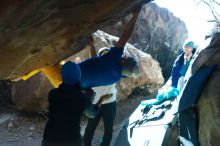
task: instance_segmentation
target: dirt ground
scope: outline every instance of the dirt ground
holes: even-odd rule
[[[44,128],[46,122],[46,118],[42,114],[30,115],[24,114],[17,111],[12,107],[0,107],[0,146],[40,146],[41,141]],[[144,98],[139,97],[132,97],[120,102],[118,102],[117,107],[117,114],[114,127],[114,132],[112,141],[112,145],[113,145],[115,140],[127,117],[129,117],[131,114],[136,108]],[[103,127],[102,120],[96,131],[95,135],[93,139],[93,144],[94,146],[98,146],[102,138],[103,131]],[[87,120],[85,116],[82,118],[81,127],[81,131],[83,135],[85,128]]]

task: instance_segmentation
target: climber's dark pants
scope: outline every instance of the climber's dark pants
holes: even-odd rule
[[[91,146],[92,140],[92,139],[94,135],[95,130],[98,125],[101,118],[102,117],[103,117],[104,127],[104,135],[101,144],[101,146],[109,146],[112,138],[113,128],[113,126],[116,114],[116,101],[106,104],[102,104],[100,108],[99,112],[95,118],[89,118],[88,121],[87,126],[85,130],[84,139],[84,145],[87,146]]]
[[[71,142],[63,143],[48,142],[43,142],[42,141],[41,146],[83,146],[83,142],[81,138],[80,140]]]
[[[179,129],[179,145],[182,146],[199,146],[198,137],[198,125],[199,125],[197,112],[196,108],[190,108],[186,110],[179,113],[178,121]]]

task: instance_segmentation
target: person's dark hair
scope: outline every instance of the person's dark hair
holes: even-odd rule
[[[98,54],[98,56],[102,56],[104,51],[105,51],[109,52],[110,50],[110,49],[106,47],[102,47],[104,48],[99,49]]]
[[[88,89],[83,89],[83,91],[90,99],[91,97],[92,102],[93,101],[96,94],[92,88],[86,88]]]
[[[122,58],[123,64],[122,66],[123,70],[128,70],[126,71],[132,72],[133,70],[137,65],[137,61],[132,57],[124,57]]]

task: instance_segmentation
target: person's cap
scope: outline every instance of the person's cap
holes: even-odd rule
[[[110,49],[106,47],[104,47],[98,50],[98,56],[101,56],[104,51],[110,51]]]
[[[186,41],[183,46],[186,47],[194,48],[194,42],[192,41]]]
[[[61,74],[63,83],[70,85],[71,85],[75,84],[79,82],[81,77],[81,71],[79,67],[76,63],[69,61],[67,62],[62,66],[61,70]]]

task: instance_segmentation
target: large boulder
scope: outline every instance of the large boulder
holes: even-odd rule
[[[212,39],[212,40],[209,46],[201,52],[195,61],[192,67],[192,72],[194,73],[203,65],[213,64],[217,64],[217,67],[207,83],[206,87],[201,96],[198,103],[199,119],[199,139],[201,146],[215,146],[219,145],[220,141],[220,96],[219,98],[220,92],[220,40],[220,33],[216,33]]]
[[[98,29],[115,22],[129,13],[131,9],[144,0],[122,0],[118,1],[112,0],[94,0],[90,1],[80,0],[52,0],[48,1],[42,0],[29,0],[31,1],[23,0],[2,0],[0,8],[0,42],[1,46],[0,51],[0,79],[11,79],[16,78],[28,72],[48,66],[53,65],[66,58],[72,55],[84,47],[85,42],[84,37]],[[149,0],[144,1],[148,2]]]
[[[127,56],[131,56],[135,58],[140,66],[141,76],[137,79],[129,78],[123,79],[117,84],[117,88],[118,92],[117,94],[118,100],[122,100],[128,97],[136,88],[140,87],[144,91],[148,90],[146,85],[161,85],[164,81],[159,63],[153,59],[150,55],[140,51],[128,43],[126,46],[125,53]],[[12,89],[12,93],[16,104],[18,108],[24,111],[35,112],[44,110],[48,104],[47,99],[47,95],[52,86],[49,81],[44,74],[40,73],[32,77],[26,81],[20,81],[14,84]],[[95,46],[97,50],[102,47],[112,47],[118,38],[107,34],[101,31],[97,31],[93,36],[95,41]],[[88,58],[87,54],[87,50],[83,50],[83,51],[68,58],[66,60],[74,61],[76,57],[81,57],[83,60]],[[157,90],[158,86],[154,86],[156,87],[150,89],[150,92]]]
[[[208,83],[205,90],[203,92],[202,96],[201,96],[198,104],[199,112],[199,139],[201,146],[216,146],[220,144],[220,97],[219,99],[220,92],[219,87],[220,89],[220,70],[216,70],[213,74]]]
[[[185,23],[175,16],[169,11],[165,8],[161,8],[154,3],[155,2],[150,2],[144,6],[138,19],[136,24],[136,28],[134,30],[129,42],[135,47],[140,49],[140,50],[149,54],[160,63],[160,65],[164,76],[166,80],[170,75],[171,68],[174,61],[177,55],[182,48],[183,43],[188,35],[187,29]],[[101,29],[108,33],[116,36],[120,36],[122,32],[124,25],[130,20],[131,16],[127,16],[121,21],[112,26]]]
[[[15,105],[17,108],[19,110],[27,112],[31,112],[31,113],[35,112],[39,112],[45,110],[48,106],[48,99],[47,97],[49,90],[53,88],[49,81],[45,75],[41,73],[38,73],[34,76],[33,76],[27,80],[24,81],[22,80],[12,84],[12,95]]]

